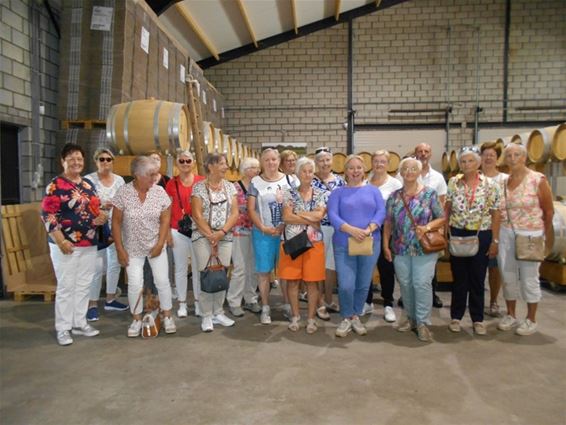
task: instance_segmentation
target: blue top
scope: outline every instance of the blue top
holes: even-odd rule
[[[364,229],[371,223],[375,223],[381,227],[385,217],[385,205],[380,191],[375,185],[366,185],[353,188],[348,186],[336,188],[330,195],[328,203],[328,216],[331,224],[335,230],[333,238],[333,244],[347,247],[349,234],[340,230],[341,225],[345,223],[357,227]],[[378,227],[373,233],[374,239],[380,237],[380,231]]]

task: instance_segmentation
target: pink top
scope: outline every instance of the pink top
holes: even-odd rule
[[[538,194],[539,185],[542,179],[546,179],[544,175],[535,171],[529,170],[523,180],[514,190],[510,190],[507,186],[507,180],[505,183],[506,195],[502,197],[502,201],[500,206],[501,214],[501,222],[504,227],[511,228],[508,217],[507,208],[515,230],[544,230],[543,211],[540,205]]]

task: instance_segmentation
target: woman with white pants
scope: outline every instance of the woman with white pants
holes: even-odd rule
[[[57,282],[55,305],[55,326],[58,344],[64,346],[74,343],[71,335],[97,336],[100,332],[86,322],[90,284],[94,275],[96,258],[98,227],[106,223],[107,218],[105,214],[100,212],[100,202],[95,188],[90,181],[82,178],[81,173],[84,168],[84,152],[79,145],[69,143],[64,146],[60,155],[63,173],[52,180],[46,187],[46,192],[41,205],[41,216],[49,236],[49,248]]]
[[[177,316],[182,319],[188,316],[187,308],[188,260],[190,256],[192,267],[192,283],[196,316],[200,316],[199,303],[200,284],[199,275],[196,269],[195,255],[190,235],[185,235],[179,231],[179,223],[185,216],[192,217],[191,200],[192,191],[195,184],[204,179],[204,177],[194,174],[194,159],[191,151],[185,150],[177,155],[177,166],[179,170],[179,175],[169,180],[166,186],[166,191],[172,201],[171,212],[171,225],[172,248],[174,260],[174,275],[179,305]]]
[[[112,201],[114,206],[112,224],[112,232],[115,242],[120,264],[126,268],[128,279],[128,297],[133,320],[128,329],[128,337],[138,337],[142,331],[141,315],[143,308],[143,269],[146,257],[149,262],[157,289],[161,308],[164,316],[165,333],[176,333],[176,327],[171,313],[172,305],[171,289],[168,272],[168,263],[165,245],[169,233],[170,211],[171,202],[165,191],[161,186],[154,184],[154,179],[159,172],[154,161],[146,156],[138,156],[132,161],[131,170],[134,180],[120,188]]]
[[[96,271],[92,282],[90,286],[90,300],[87,315],[87,321],[95,321],[99,320],[98,306],[103,274],[106,274],[106,300],[103,308],[108,311],[126,311],[129,307],[116,299],[116,293],[121,267],[118,261],[115,245],[112,243],[108,246],[97,251]],[[93,156],[94,161],[97,167],[97,171],[84,176],[94,184],[101,202],[101,209],[107,212],[110,220],[112,216],[112,205],[111,200],[119,188],[125,184],[124,179],[120,176],[113,173],[113,167],[114,155],[110,149],[106,148],[101,148],[96,150]]]
[[[233,235],[232,258],[233,266],[227,298],[231,314],[236,317],[240,317],[244,315],[242,307],[242,299],[245,302],[243,308],[254,313],[262,312],[258,300],[257,290],[258,284],[257,277],[254,272],[254,256],[251,235],[252,223],[247,210],[247,194],[252,178],[259,174],[260,168],[259,162],[256,158],[248,157],[241,162],[240,167],[241,180],[234,184],[237,194],[239,213],[238,221],[233,229]]]

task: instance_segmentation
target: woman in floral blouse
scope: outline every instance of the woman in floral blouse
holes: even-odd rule
[[[445,207],[446,215],[449,221],[449,232],[451,236],[477,236],[479,240],[479,249],[475,255],[463,257],[451,255],[450,259],[453,278],[451,308],[451,321],[448,329],[453,332],[461,332],[460,324],[468,303],[471,318],[473,323],[473,330],[476,335],[486,335],[486,328],[483,321],[484,315],[484,284],[489,258],[494,258],[497,254],[498,248],[499,222],[500,218],[499,209],[500,192],[498,183],[478,172],[481,162],[479,151],[476,146],[462,148],[458,160],[462,173],[450,179],[448,189]]]
[[[424,186],[418,182],[422,167],[421,162],[414,158],[404,158],[400,164],[400,173],[403,178],[403,187],[391,194],[387,201],[386,214],[383,232],[383,246],[384,256],[387,261],[393,261],[396,275],[399,282],[404,305],[405,318],[399,323],[398,331],[403,332],[411,330],[417,330],[419,340],[426,342],[433,340],[429,328],[432,305],[432,279],[434,275],[438,253],[425,254],[419,241],[423,236],[425,232],[444,226],[445,221],[442,208],[435,190]],[[407,211],[408,207],[416,223],[416,229]]]
[[[55,325],[58,343],[63,346],[73,344],[72,335],[96,336],[100,332],[87,323],[86,316],[89,300],[89,288],[95,272],[98,236],[98,227],[107,222],[107,216],[100,211],[100,200],[92,183],[82,178],[81,173],[84,168],[84,153],[81,147],[75,144],[66,144],[61,153],[61,161],[63,168],[63,173],[52,180],[46,188],[46,194],[42,201],[41,215],[49,235],[49,245],[51,257],[57,280],[55,307]]]
[[[252,223],[248,213],[247,204],[248,192],[252,178],[258,175],[260,171],[260,164],[256,158],[249,157],[242,160],[240,167],[241,180],[233,184],[236,190],[239,213],[238,221],[233,229],[232,261],[233,265],[227,299],[232,315],[239,318],[245,314],[242,308],[242,298],[245,302],[243,308],[254,313],[261,313],[261,307],[258,302],[257,288],[258,284],[257,277],[254,272],[254,257],[251,237]]]

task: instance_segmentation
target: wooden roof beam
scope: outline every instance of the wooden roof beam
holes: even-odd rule
[[[236,0],[241,13],[249,33],[252,41],[256,48],[259,48],[255,33],[248,15],[244,5],[243,0]]]
[[[379,8],[380,4],[381,4],[382,0],[376,0],[376,8]]]
[[[196,21],[185,7],[183,7],[181,3],[176,3],[175,7],[178,12],[183,18],[189,26],[195,33],[200,40],[205,46],[216,60],[220,60],[220,57],[218,51],[214,45],[210,40]]]
[[[336,0],[335,5],[335,20],[338,21],[339,19],[341,7],[341,0]]]
[[[295,34],[298,34],[298,24],[297,17],[296,4],[296,0],[290,0],[291,6],[292,17],[293,21],[294,29]]]

